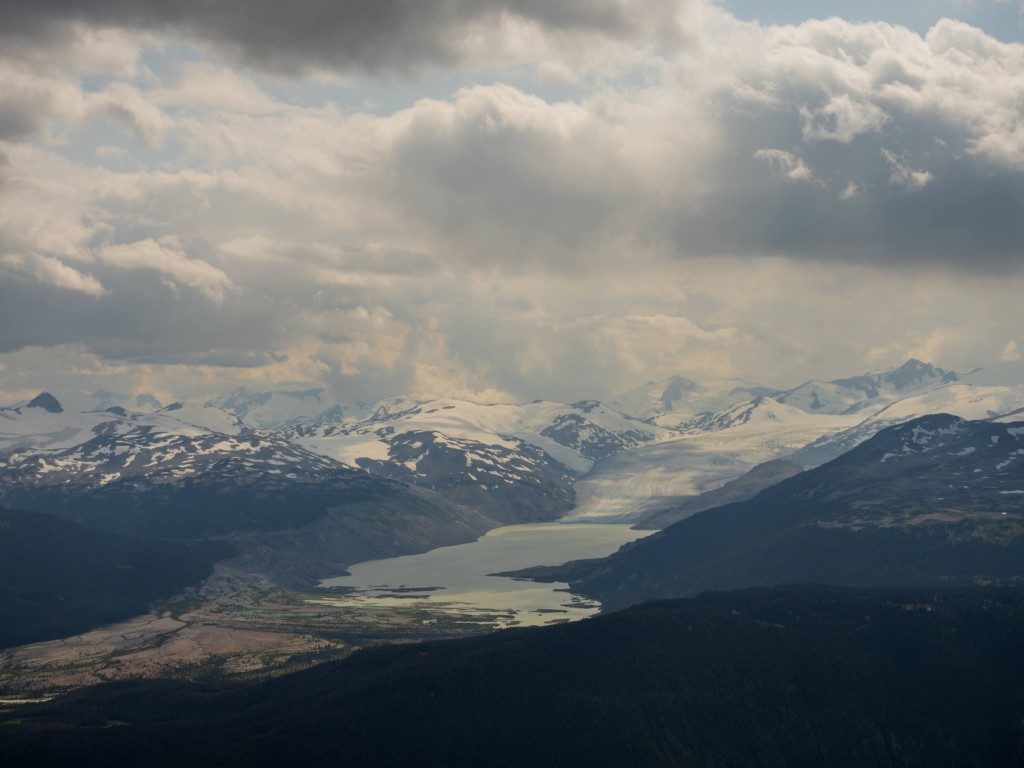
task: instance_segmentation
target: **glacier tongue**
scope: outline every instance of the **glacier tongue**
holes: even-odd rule
[[[625,519],[673,506],[683,499],[713,490],[769,460],[786,457],[813,440],[848,429],[860,421],[862,417],[854,415],[814,415],[762,396],[754,401],[734,406],[700,421],[704,429],[695,428],[677,438],[634,449],[599,462],[590,473],[576,483],[577,506],[570,514],[571,519]]]

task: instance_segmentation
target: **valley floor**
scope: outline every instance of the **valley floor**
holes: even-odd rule
[[[152,612],[70,637],[0,650],[0,697],[47,695],[108,681],[160,677],[193,680],[262,678],[345,657],[358,648],[374,645],[465,637],[508,627],[561,623],[594,614],[600,604],[567,593],[567,585],[537,584],[491,576],[492,572],[531,565],[557,565],[570,560],[608,555],[624,543],[647,535],[622,525],[530,524],[498,528],[468,544],[438,548],[425,553],[352,565],[352,576],[328,579],[320,589],[284,590],[237,560],[222,561],[208,580],[174,599],[156,606]]]
[[[358,648],[378,644],[461,637],[489,632],[496,627],[495,618],[483,615],[468,619],[446,614],[444,606],[370,607],[333,595],[329,605],[322,602],[329,591],[287,592],[219,566],[216,573],[193,593],[175,602],[158,606],[153,612],[67,638],[0,650],[0,697],[16,698],[54,694],[107,681],[159,677],[196,680],[221,677],[251,679],[275,675],[346,656]]]

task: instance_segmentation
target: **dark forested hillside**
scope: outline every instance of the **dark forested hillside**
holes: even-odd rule
[[[69,635],[144,612],[152,601],[170,596],[210,575],[215,561],[232,553],[228,545],[215,542],[192,543],[134,538],[91,529],[42,513],[0,509],[0,648]]]
[[[17,712],[0,730],[0,749],[11,764],[142,765],[178,765],[539,766],[905,766],[1021,764],[1024,753],[1024,590],[979,588],[944,592],[793,587],[706,595],[692,600],[654,603],[579,623],[537,630],[512,630],[468,640],[358,652],[352,659],[256,685],[222,688],[156,681],[108,685]]]
[[[747,501],[703,511],[602,560],[537,571],[537,575],[571,581],[574,588],[598,599],[610,610],[653,599],[690,596],[704,591],[797,583],[823,583],[851,586],[893,586],[916,587],[979,583],[1014,584],[1024,581],[1024,425],[966,421],[939,413],[887,429],[833,462],[787,479]]]

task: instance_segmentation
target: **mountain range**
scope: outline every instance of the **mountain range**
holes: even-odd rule
[[[422,402],[403,397],[348,406],[326,402],[320,390],[251,393],[240,389],[201,404],[175,403],[150,411],[113,406],[81,412],[46,392],[24,404],[0,410],[0,504],[49,512],[115,533],[185,539],[226,537],[242,544],[240,560],[290,583],[313,583],[350,563],[471,540],[495,525],[560,519],[622,521],[658,528],[727,501],[741,501],[801,468],[817,466],[850,450],[888,426],[939,411],[970,418],[994,418],[1024,408],[1024,371],[1009,364],[960,375],[912,360],[895,369],[827,382],[809,381],[785,392],[738,380],[700,384],[678,377],[641,387],[612,400],[632,415],[597,401],[483,404],[451,399]],[[112,399],[110,393],[94,393],[92,402]]]
[[[137,510],[101,524],[123,532],[189,536],[302,525],[323,514],[321,501],[287,512],[254,508],[244,515],[204,511],[179,529],[158,510],[214,486],[241,505],[287,493],[309,500],[319,492],[344,498],[345,492],[331,483],[367,482],[366,474],[425,489],[449,504],[469,508],[498,522],[549,520],[565,516],[583,520],[651,521],[662,511],[675,510],[770,461],[785,459],[802,467],[814,467],[834,459],[886,427],[930,413],[946,413],[972,419],[997,417],[1024,408],[1024,369],[1009,363],[962,375],[911,359],[897,368],[833,381],[809,381],[784,392],[737,379],[701,384],[679,376],[646,384],[605,403],[594,401],[571,403],[482,404],[450,399],[422,402],[403,397],[346,405],[326,401],[322,390],[228,393],[201,404],[177,403],[148,412],[116,406],[80,412],[48,393],[15,408],[0,409],[0,503],[55,510],[85,522],[106,516],[87,507],[110,509],[109,499],[148,494],[145,514],[129,503],[112,506]],[[107,402],[116,396],[94,392],[89,402]]]

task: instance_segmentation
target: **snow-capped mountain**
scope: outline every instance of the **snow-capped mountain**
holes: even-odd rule
[[[809,413],[835,415],[878,409],[905,397],[929,391],[958,380],[957,374],[911,358],[899,367],[831,381],[811,380],[789,390],[774,389],[739,379],[728,379],[699,383],[680,376],[644,384],[608,401],[611,406],[623,412],[668,427],[674,427],[701,416],[718,413],[732,406],[766,396]]]
[[[426,402],[400,397],[340,407],[325,401],[322,390],[251,393],[241,389],[202,404],[176,403],[147,414],[116,406],[82,412],[45,393],[22,406],[0,410],[0,499],[49,499],[53,504],[83,493],[110,498],[114,489],[163,487],[167,482],[200,486],[216,477],[235,483],[248,472],[269,489],[276,483],[320,483],[319,470],[336,477],[375,477],[417,486],[501,523],[563,517],[640,520],[722,486],[764,462],[787,458],[805,467],[827,462],[888,426],[932,413],[946,412],[969,419],[989,419],[1024,410],[1024,364],[1003,364],[960,376],[912,359],[898,368],[830,382],[811,381],[787,391],[773,391],[739,380],[699,383],[678,377],[641,386],[616,401],[635,416],[594,400],[572,403],[481,404],[451,398]]]
[[[452,502],[481,510],[490,516],[507,522],[549,521],[562,515],[573,503],[572,485],[575,475],[534,445],[521,440],[509,439],[503,444],[490,444],[449,437],[439,432],[411,431],[392,435],[386,460],[363,458],[355,459],[358,466],[373,474],[428,488],[437,492]]]
[[[672,427],[699,414],[717,411],[732,404],[772,393],[770,388],[739,379],[728,379],[699,383],[677,375],[664,380],[648,382],[608,400],[610,406],[623,413],[667,427]]]
[[[31,474],[39,485],[65,485],[72,483],[84,488],[99,487],[118,481],[137,482],[144,478],[149,482],[159,482],[202,474],[215,465],[222,475],[246,469],[294,478],[318,479],[340,467],[337,463],[274,437],[252,434],[244,436],[188,423],[161,414],[129,414],[118,409],[74,415],[61,419],[67,427],[50,418],[44,424],[27,408],[18,420],[0,412],[0,424],[6,431],[0,434],[7,444],[0,453],[0,467],[4,471]],[[234,424],[229,415],[222,414],[226,424]]]
[[[776,400],[812,413],[839,414],[877,410],[893,402],[915,394],[927,392],[959,380],[957,374],[911,358],[900,367],[849,378],[826,381],[811,380],[793,389],[775,395]]]
[[[747,429],[767,429],[771,431],[792,426],[803,428],[813,424],[836,424],[836,419],[820,419],[799,408],[783,403],[772,397],[765,395],[752,400],[734,404],[713,413],[702,414],[680,425],[678,430],[685,435],[724,431],[746,425]],[[850,419],[845,419],[842,423],[849,423]]]
[[[238,417],[219,408],[213,406],[179,402],[175,402],[157,411],[156,415],[187,425],[223,434],[236,435],[246,430],[246,427]],[[118,413],[122,408],[111,412]]]
[[[303,448],[277,435],[259,434],[242,428],[236,417],[209,406],[177,404],[153,414],[130,413],[118,407],[79,414],[45,392],[23,407],[0,410],[0,505],[49,512],[89,525],[121,533],[186,538],[275,532],[274,567],[293,574],[302,555],[294,546],[319,548],[317,556],[335,565],[371,556],[389,556],[472,539],[498,523],[474,511],[456,508],[435,494],[369,474]],[[311,578],[319,572],[308,551],[302,578]],[[316,524],[315,535],[287,534]]]
[[[59,391],[52,394],[46,393],[60,404],[61,408],[70,411],[78,412],[101,411],[114,407],[140,413],[147,413],[156,411],[163,407],[161,402],[151,394],[145,393],[134,395],[99,390],[94,392],[70,391]],[[15,410],[20,407],[26,407],[32,403],[22,403],[18,405],[0,409],[1,410]]]
[[[455,400],[420,403],[400,398],[378,403],[364,421],[345,423],[316,422],[277,430],[255,431],[242,418],[212,405],[175,403],[152,414],[131,413],[120,407],[82,413],[66,409],[56,398],[44,393],[25,406],[0,412],[0,500],[12,504],[70,506],[74,497],[84,509],[83,496],[94,496],[109,500],[123,491],[152,496],[156,489],[202,484],[215,476],[223,482],[239,483],[244,476],[260,477],[261,492],[274,493],[278,479],[286,485],[326,482],[326,477],[375,475],[437,491],[451,501],[483,512],[498,521],[550,520],[559,517],[573,505],[572,481],[599,459],[667,436],[667,432],[589,400],[570,405],[542,402],[519,405],[483,405]],[[168,532],[171,521],[147,521],[136,515],[112,527],[139,532]],[[246,415],[274,400],[260,400]],[[244,403],[237,399],[228,403],[241,410]],[[201,525],[204,534],[219,528]]]
[[[860,444],[885,428],[933,413],[945,413],[965,419],[976,420],[994,419],[1007,414],[1014,414],[1024,407],[1024,383],[1013,386],[982,386],[970,384],[970,376],[964,379],[920,395],[905,398],[885,407],[847,430],[822,437],[812,442],[793,455],[793,460],[805,466],[816,466],[832,460]]]
[[[177,403],[154,413],[131,413],[117,406],[101,411],[76,412],[66,408],[54,395],[43,392],[26,405],[15,408],[0,409],[0,456],[37,453],[44,454],[71,448],[92,440],[96,435],[109,432],[112,424],[130,424],[133,428],[150,430],[154,434],[176,434],[192,436],[214,432],[219,434],[236,435],[243,429],[236,418],[216,408]]]
[[[675,508],[691,497],[712,491],[763,462],[784,458],[809,468],[836,458],[883,429],[927,414],[944,412],[970,419],[985,419],[1024,408],[1024,367],[1006,364],[963,376],[911,359],[897,368],[829,382],[810,381],[793,389],[729,404],[714,412],[701,413],[678,425],[679,438],[632,450],[600,463],[590,474],[576,483],[577,504],[572,517],[632,520],[651,516],[658,510]],[[1014,385],[982,385],[991,381],[1018,382]],[[656,420],[664,424],[665,413]]]
[[[117,530],[187,536],[302,522],[309,512],[297,505],[272,523],[262,518],[255,502],[243,516],[224,514],[230,497],[242,487],[265,498],[291,493],[297,501],[299,489],[323,486],[357,475],[350,469],[274,436],[242,434],[236,418],[215,408],[178,404],[153,414],[130,413],[116,406],[101,412],[76,413],[67,409],[55,398],[45,392],[24,407],[0,411],[0,502],[10,505],[43,508]],[[153,518],[157,497],[196,495],[202,488],[211,494],[205,519],[184,526],[185,511],[178,510],[165,519]],[[100,500],[134,510],[128,514],[121,508],[103,511],[106,521],[90,519]]]
[[[513,447],[519,443],[527,443],[545,452],[554,460],[575,473],[584,473],[599,459],[669,436],[668,431],[620,413],[596,401],[584,401],[569,405],[544,401],[522,404],[481,404],[460,400],[438,400],[418,403],[403,400],[399,409],[383,404],[369,418],[359,422],[334,425],[297,426],[285,432],[298,443],[348,464],[358,465],[360,459],[387,460],[391,446],[397,436],[412,433],[435,433],[464,443]]]
[[[369,418],[355,423],[297,426],[283,432],[290,439],[308,449],[371,472],[436,490],[457,503],[469,504],[505,519],[511,510],[520,515],[532,509],[537,518],[550,519],[565,512],[573,504],[572,483],[578,474],[586,473],[600,459],[669,436],[666,430],[620,413],[595,401],[584,401],[570,405],[540,401],[524,404],[480,404],[458,400],[440,400],[422,403],[400,400],[380,403]]]
[[[215,407],[235,415],[245,426],[262,430],[282,428],[299,424],[316,423],[338,423],[343,420],[344,410],[341,405],[328,403],[323,399],[323,390],[318,388],[301,391],[282,391],[250,392],[243,387],[207,401],[205,405]]]
[[[71,410],[83,411],[92,410],[105,410],[112,407],[120,407],[130,411],[139,412],[153,412],[163,407],[162,403],[152,394],[144,393],[137,395],[130,395],[101,390],[87,394],[82,393],[60,392],[56,393],[56,397],[63,405]]]

